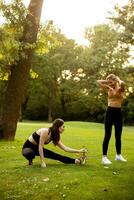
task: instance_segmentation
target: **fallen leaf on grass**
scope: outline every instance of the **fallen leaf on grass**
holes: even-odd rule
[[[108,166],[104,166],[105,170],[106,169],[110,168]]]
[[[49,177],[47,177],[42,180],[45,182],[49,181]]]

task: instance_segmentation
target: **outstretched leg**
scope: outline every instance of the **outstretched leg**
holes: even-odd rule
[[[44,156],[44,157],[56,160],[60,160],[58,161],[68,164],[73,164],[77,161],[74,160],[77,160],[66,156],[64,156],[59,154],[45,148],[43,148]]]

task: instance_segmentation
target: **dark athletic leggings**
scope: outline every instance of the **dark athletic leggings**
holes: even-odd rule
[[[31,161],[36,157],[34,156],[39,156],[39,153],[38,146],[36,146],[33,144],[28,140],[24,143],[22,150],[22,154],[27,160]],[[59,160],[61,162],[69,164],[75,163],[75,159],[65,156],[63,156],[59,154],[49,150],[45,148],[43,148],[44,157],[47,158],[53,159],[55,160]]]
[[[121,108],[118,108],[108,107],[106,112],[105,121],[105,134],[103,142],[103,155],[107,155],[109,141],[111,137],[112,127],[112,125],[114,125],[115,131],[115,142],[116,150],[117,154],[121,154],[121,142],[122,126],[122,115]]]

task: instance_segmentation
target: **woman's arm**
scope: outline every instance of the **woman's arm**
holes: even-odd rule
[[[124,92],[125,90],[125,85],[124,81],[123,81],[117,76],[116,75],[117,84],[116,89],[119,91]]]
[[[106,91],[107,90],[109,89],[112,90],[114,89],[108,85],[108,81],[106,80],[97,80],[97,82],[102,89]]]
[[[43,130],[40,135],[39,148],[39,152],[41,163],[41,167],[46,167],[46,164],[44,160],[44,156],[43,149],[45,141],[47,138],[48,134],[48,130],[46,129],[47,130]]]
[[[86,152],[88,151],[84,148],[80,149],[81,150],[71,148],[66,146],[60,141],[59,141],[57,145],[58,147],[67,152],[74,153],[79,153]]]

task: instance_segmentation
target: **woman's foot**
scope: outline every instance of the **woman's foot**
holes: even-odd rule
[[[107,157],[108,156],[103,156],[102,158],[102,162],[104,165],[108,165],[112,163]]]
[[[117,154],[115,158],[115,160],[125,162],[127,162],[127,160],[123,158],[124,157],[120,154]]]
[[[86,163],[87,157],[86,155],[83,155],[79,158],[75,159],[75,164],[79,164],[84,165]]]
[[[28,165],[33,165],[33,164],[32,160],[29,160]]]

